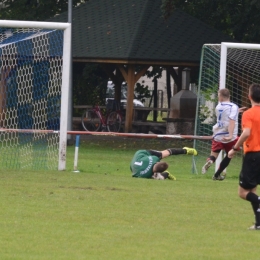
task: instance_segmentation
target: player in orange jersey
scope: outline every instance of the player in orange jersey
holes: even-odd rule
[[[241,198],[250,202],[252,206],[254,212],[255,218],[255,224],[248,229],[253,230],[260,230],[260,197],[256,194],[257,186],[260,182],[260,84],[252,84],[249,88],[249,93],[248,97],[251,103],[252,107],[243,113],[241,123],[243,131],[241,135],[236,143],[233,147],[228,153],[228,157],[232,158],[239,149],[239,147],[243,145],[244,158],[243,160],[242,167],[239,178],[239,186],[238,193]]]

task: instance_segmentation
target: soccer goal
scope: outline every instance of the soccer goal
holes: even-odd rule
[[[66,164],[67,124],[69,89],[69,73],[71,54],[71,25],[67,23],[29,22],[0,20],[0,147],[1,151],[0,162],[0,168],[5,169],[54,169],[65,170]],[[57,130],[54,134],[51,130]]]
[[[219,88],[228,88],[231,93],[231,101],[235,103],[240,107],[245,106],[250,108],[250,103],[248,99],[248,88],[251,83],[260,83],[260,44],[222,43],[220,44],[205,44],[202,49],[198,94],[196,117],[195,132],[196,135],[212,135],[212,126],[216,123],[215,112],[215,107],[217,104],[217,92]],[[199,153],[199,155],[194,163],[194,171],[200,173],[203,165],[210,152],[212,142],[208,141],[195,140],[194,144]],[[242,152],[239,152],[231,162],[227,170],[229,172],[237,176],[241,166]],[[215,166],[209,169],[209,173],[213,174],[222,158],[219,156]],[[239,115],[239,135],[241,132],[240,125],[241,115]]]

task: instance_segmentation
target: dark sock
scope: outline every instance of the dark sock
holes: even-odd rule
[[[166,149],[170,152],[170,156],[171,155],[186,154],[187,152],[187,150],[180,148],[168,148],[170,149]]]
[[[256,204],[259,204],[260,202],[258,195],[254,194],[256,193],[250,192],[249,192],[246,197],[246,200]]]
[[[260,201],[258,195],[255,194],[251,192],[249,192],[246,197],[246,200],[250,201],[252,206],[253,212],[254,210],[255,220],[255,224],[256,226],[260,226],[260,209],[259,205]]]
[[[226,155],[223,160],[222,160],[216,173],[215,174],[216,177],[220,175],[229,164],[231,160],[231,158],[228,158]]]
[[[259,206],[259,205],[260,204],[256,203],[251,202],[251,205],[254,213],[255,219],[255,225],[257,221],[256,222],[257,210]]]
[[[213,164],[215,162],[216,158],[214,156],[210,156],[207,158],[207,162],[209,160],[213,161]]]
[[[256,226],[260,226],[260,210],[259,203],[255,203],[251,202],[252,207],[255,217],[255,224]]]
[[[256,226],[260,226],[260,208],[258,203],[258,207],[257,210],[255,214],[255,224]]]

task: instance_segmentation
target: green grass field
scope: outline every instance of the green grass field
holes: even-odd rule
[[[250,203],[237,198],[238,173],[230,171],[226,180],[222,182],[211,181],[211,175],[191,174],[191,156],[183,155],[169,157],[165,159],[170,165],[169,171],[177,177],[177,181],[161,181],[132,178],[129,169],[129,163],[136,149],[162,149],[170,147],[182,147],[191,143],[171,141],[122,139],[104,140],[100,137],[95,139],[81,140],[79,151],[79,173],[73,173],[74,146],[68,147],[67,171],[32,172],[0,170],[1,186],[0,190],[1,206],[0,259],[103,259],[180,259],[184,260],[199,259],[235,259],[259,259],[259,232],[246,230],[254,222]]]

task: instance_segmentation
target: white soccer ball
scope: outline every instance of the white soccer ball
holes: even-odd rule
[[[158,172],[159,173],[154,173],[152,177],[153,179],[160,180],[164,180],[165,179],[164,176],[160,175],[162,174]]]

